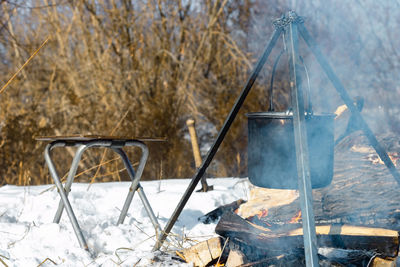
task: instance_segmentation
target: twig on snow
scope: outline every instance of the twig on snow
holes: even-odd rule
[[[2,261],[2,257],[8,260],[10,259],[2,255],[0,255],[0,261],[5,267],[9,267],[8,266],[4,261],[3,259]]]
[[[51,259],[50,258],[46,258],[45,260],[40,263],[37,267],[39,267],[43,265],[46,261],[49,261],[55,265],[59,265]]]

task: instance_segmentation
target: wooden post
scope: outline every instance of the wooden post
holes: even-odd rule
[[[199,168],[201,165],[202,161],[199,147],[198,140],[195,128],[195,121],[192,119],[188,119],[186,122],[186,123],[188,127],[191,141],[193,152],[195,163],[196,168]]]
[[[188,119],[186,122],[187,126],[188,126],[192,147],[195,163],[196,169],[200,167],[202,163],[202,162],[198,140],[195,128],[195,121],[192,119]],[[201,179],[202,188],[200,191],[206,192],[212,190],[213,188],[212,186],[208,186],[207,182],[206,181],[205,174]]]

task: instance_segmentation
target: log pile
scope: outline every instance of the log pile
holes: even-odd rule
[[[277,229],[273,230],[256,225],[248,221],[233,213],[225,213],[220,220],[215,230],[217,234],[229,239],[231,243],[236,243],[235,250],[239,251],[246,255],[246,260],[252,262],[263,261],[265,267],[269,258],[271,262],[275,262],[281,255],[286,256],[291,255],[291,260],[304,261],[303,230],[301,224],[288,224]],[[320,248],[332,248],[352,251],[353,255],[352,259],[356,258],[359,263],[370,259],[375,255],[379,255],[381,259],[385,259],[391,262],[397,257],[399,246],[399,239],[397,231],[378,228],[365,227],[348,225],[316,225],[317,239],[317,246]],[[348,254],[343,258],[337,257],[328,258],[325,256],[320,258],[331,263],[340,264],[349,264],[350,259]]]
[[[379,159],[362,134],[357,132],[344,139],[335,149],[334,175],[332,183],[327,187],[313,190],[313,207],[315,215],[319,258],[321,266],[396,266],[399,244],[398,232],[400,228],[400,201],[399,186]],[[219,237],[221,251],[219,261],[229,266],[305,266],[301,220],[292,220],[299,215],[300,208],[297,191],[254,188],[247,202],[239,201],[213,211],[209,214],[202,217],[202,221],[207,221],[208,216],[219,220],[215,230]],[[391,136],[377,137],[388,151],[394,162],[399,167],[400,144],[397,138]],[[213,260],[205,265],[198,264],[194,266],[210,266],[217,261]]]
[[[275,256],[294,250],[303,249],[303,230],[301,224],[288,224],[281,228],[273,231],[272,230],[255,225],[233,213],[225,213],[215,229],[216,233],[226,238],[235,239],[246,242],[250,246],[259,248],[268,251],[268,255]],[[344,225],[316,225],[318,247],[330,247],[357,250],[373,250],[381,255],[385,257],[396,257],[398,253],[399,241],[397,231],[378,228]]]
[[[192,262],[196,266],[229,266],[305,266],[303,239],[303,232],[302,225],[298,223],[287,224],[273,230],[254,224],[229,210],[223,214],[217,225],[215,230],[220,236],[198,244],[183,251],[184,258],[188,262]],[[316,225],[318,252],[321,266],[376,266],[385,267],[394,266],[399,250],[399,235],[397,231],[379,228],[337,224],[335,225]]]

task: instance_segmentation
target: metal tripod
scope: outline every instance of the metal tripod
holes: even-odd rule
[[[307,266],[318,266],[319,264],[317,253],[316,234],[314,217],[312,205],[312,191],[310,178],[309,161],[306,130],[305,126],[304,105],[303,95],[299,72],[297,66],[299,62],[298,45],[298,36],[300,35],[313,53],[321,67],[353,115],[360,123],[361,128],[368,139],[371,145],[385,164],[396,181],[400,186],[400,176],[391,160],[386,152],[377,140],[373,133],[363,118],[344,87],[334,72],[332,68],[307,30],[304,25],[303,19],[291,10],[286,16],[274,21],[275,30],[261,57],[226,119],[217,137],[202,164],[195,174],[170,219],[167,223],[163,232],[159,234],[158,238],[153,250],[158,250],[164,242],[198,183],[207,169],[235,118],[263,66],[268,58],[280,35],[284,32],[287,37],[286,41],[289,57],[290,84],[293,113],[293,121],[295,141],[298,179],[303,226],[305,255]]]

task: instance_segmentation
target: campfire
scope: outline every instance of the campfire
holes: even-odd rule
[[[364,136],[359,133],[355,133],[335,150],[335,170],[331,185],[324,188],[314,190],[314,206],[318,252],[321,266],[395,266],[399,249],[400,211],[398,205],[400,198],[393,189],[397,185],[384,165],[371,161],[369,156],[374,153],[368,146]],[[248,201],[240,200],[228,205],[222,206],[198,219],[203,223],[218,222],[215,231],[219,236],[182,251],[182,255],[188,261],[194,262],[196,266],[218,266],[217,262],[226,266],[305,266],[303,232],[298,190],[260,188],[252,185]],[[389,155],[397,156],[396,151],[389,151]]]
[[[246,202],[242,200],[221,207],[201,217],[201,221],[208,223],[219,219],[215,230],[219,237],[211,239],[184,250],[180,255],[188,262],[194,262],[195,266],[305,266],[301,213],[298,209],[298,199],[294,199],[291,204],[280,206],[272,206],[268,209],[263,209],[244,219],[241,214],[245,214],[260,202],[257,198]],[[321,266],[394,266],[399,251],[399,239],[397,231],[374,226],[375,222],[371,221],[367,226],[346,224],[337,220],[324,219],[317,212],[316,225],[318,252]],[[262,191],[267,195],[273,195],[277,190],[271,189],[254,188],[255,191]],[[266,206],[272,204],[267,201]],[[214,216],[219,213],[220,218]]]
[[[159,238],[155,248],[159,248],[215,154],[271,51],[282,33],[289,63],[290,107],[285,111],[275,111],[273,104],[273,76],[281,54],[277,58],[271,73],[270,104],[269,111],[248,113],[248,180],[255,186],[263,189],[264,199],[250,199],[246,203],[242,200],[221,207],[200,218],[204,224],[220,218],[214,232],[220,236],[183,251],[180,255],[188,262],[194,262],[196,266],[222,266],[300,266],[394,266],[399,250],[399,241],[397,229],[400,229],[398,204],[400,200],[393,188],[400,183],[400,176],[395,165],[400,155],[395,150],[388,154],[361,115],[364,101],[362,97],[352,99],[303,24],[303,19],[292,11],[274,22],[275,31],[261,58],[227,118],[204,162],[197,171],[176,210]],[[303,39],[351,113],[346,131],[335,140],[334,126],[335,114],[325,113],[318,114],[313,111],[310,91],[304,94],[301,82],[302,68],[307,69],[299,53],[299,36]],[[374,151],[355,150],[348,147],[343,150],[338,149],[353,133],[361,131]],[[304,95],[309,97],[306,102]]]

